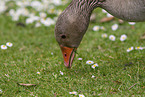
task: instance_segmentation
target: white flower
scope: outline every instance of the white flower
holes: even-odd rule
[[[36,16],[33,16],[29,18],[33,18],[34,21],[36,21],[40,20],[40,17]]]
[[[102,30],[106,30],[107,29],[103,26],[100,26],[101,31]]]
[[[1,95],[3,91],[0,89],[0,93]]]
[[[4,13],[2,12],[6,11],[7,8],[4,1],[0,1],[0,13]]]
[[[9,8],[10,9],[9,13],[9,14],[12,18],[13,21],[17,21],[21,18],[20,17],[26,21],[25,17],[26,18],[31,18],[30,15],[31,13],[35,13],[37,15],[41,18],[46,18],[47,16],[46,12],[47,14],[49,11],[50,10],[51,11],[50,14],[52,13],[56,15],[58,15],[63,11],[59,9],[56,9],[56,6],[63,5],[69,2],[66,0],[0,0],[0,14],[6,11],[8,7]],[[46,26],[49,26],[55,23],[56,22],[54,18],[53,19],[51,18],[53,20],[51,21],[44,22],[45,27]],[[12,6],[6,6],[8,1],[9,4],[9,1],[13,1],[16,6],[15,9],[12,9],[10,8],[13,8],[13,4]],[[32,20],[30,19],[28,19],[26,23],[32,23],[36,21],[33,16]],[[27,8],[30,6],[31,8]],[[52,16],[48,17],[50,18]],[[36,27],[38,27],[37,25]],[[32,12],[31,10],[32,9]]]
[[[21,14],[24,16],[28,16],[29,14],[29,13],[28,9],[25,8],[23,13]]]
[[[28,16],[30,17],[26,19],[26,24],[29,24],[34,22],[40,20],[40,17],[36,16],[35,16],[32,14]]]
[[[131,47],[127,49],[127,52],[129,52],[133,50],[134,48],[135,47]]]
[[[47,15],[46,13],[42,12],[39,13],[39,14],[41,18],[45,18]]]
[[[115,25],[111,25],[113,26],[111,27],[113,31],[116,31],[118,28],[118,24],[113,24]]]
[[[59,9],[59,11],[58,9],[56,14],[59,15],[62,13],[62,10]]]
[[[79,94],[79,97],[86,97],[82,94]]]
[[[40,27],[41,25],[38,21],[35,25],[35,27]]]
[[[36,16],[35,15],[35,13],[31,13],[27,16],[32,17]]]
[[[51,55],[54,55],[53,51],[52,53],[51,51]]]
[[[5,76],[9,77],[8,73],[7,75],[6,73]]]
[[[93,29],[93,31],[99,31],[100,27],[101,26],[94,26]]]
[[[41,19],[41,23],[45,25],[45,26],[49,26],[55,24],[55,21],[50,18],[48,18],[45,20],[46,19]]]
[[[110,35],[109,38],[110,40],[115,41],[116,37],[114,35]]]
[[[71,92],[68,93],[71,94],[77,95],[77,92],[75,91]]]
[[[18,6],[23,6],[23,2],[21,1],[17,1],[16,4]]]
[[[121,34],[120,41],[123,41],[127,39],[127,37],[124,33],[122,36]]]
[[[78,58],[78,60],[82,60],[82,58]]]
[[[1,45],[1,49],[5,50],[6,48],[7,50],[7,46],[5,45]]]
[[[143,50],[143,47],[135,47],[136,50]]]
[[[102,38],[107,38],[108,35],[105,33],[103,35],[102,33]]]
[[[53,14],[57,13],[56,12],[55,8],[52,8],[48,10],[48,13]]]
[[[12,17],[15,13],[14,9],[10,9],[9,13]]]
[[[98,66],[97,62],[96,64],[92,65],[93,70],[95,67],[99,67]]]
[[[56,5],[61,5],[62,4],[62,0],[53,0],[53,3]]]
[[[94,78],[95,76],[93,74],[91,78]]]
[[[93,61],[89,60],[85,63],[90,65],[94,63]]]
[[[43,8],[43,4],[39,1],[32,1],[31,3],[31,7],[32,7],[38,11],[41,11]]]
[[[26,24],[29,24],[34,22],[34,19],[32,18],[27,18],[26,20]]]
[[[63,75],[63,73],[64,72],[60,71],[60,74]]]
[[[14,21],[18,21],[19,19],[19,15],[16,14],[12,16],[12,20]]]
[[[12,43],[8,42],[5,44],[9,47],[12,47],[14,45]]]
[[[137,23],[133,22],[127,22],[131,25],[135,25]]]
[[[40,72],[38,72],[36,73],[40,75]]]
[[[29,10],[25,8],[21,7],[17,9],[16,10],[15,12],[13,9],[9,11],[11,12],[9,12],[12,17],[13,15],[13,17],[17,15],[18,16],[22,16],[20,15],[24,16],[28,16],[29,14]]]

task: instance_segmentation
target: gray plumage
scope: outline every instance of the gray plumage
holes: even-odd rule
[[[74,57],[75,50],[79,45],[84,35],[85,34],[89,24],[90,18],[92,12],[95,8],[100,7],[104,9],[114,16],[127,21],[141,22],[145,21],[145,0],[72,0],[72,1],[68,7],[64,10],[58,18],[55,28],[55,35],[56,39],[60,46],[63,54],[65,66],[67,67],[71,67],[72,61]]]
[[[100,3],[100,5],[99,6],[107,11],[116,17],[117,17],[124,20],[129,21],[140,22],[145,21],[145,0],[105,0],[104,2]]]
[[[71,47],[78,47],[88,27],[90,19],[90,16],[92,12],[95,8],[100,7],[104,9],[110,13],[111,14],[121,19],[129,21],[145,21],[145,0],[98,0],[72,0],[72,1],[69,6],[65,9],[59,17],[56,24],[55,33],[56,39],[58,42],[60,44],[64,46]],[[65,35],[67,37],[64,39],[62,39],[61,35]]]

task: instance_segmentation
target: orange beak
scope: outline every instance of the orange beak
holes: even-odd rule
[[[60,45],[61,50],[63,55],[64,61],[64,65],[68,68],[70,68],[72,66],[73,60],[75,56],[75,51],[78,49],[76,48],[64,47]]]

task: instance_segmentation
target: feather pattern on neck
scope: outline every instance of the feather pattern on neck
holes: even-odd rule
[[[78,8],[83,11],[84,10],[91,11],[97,7],[98,1],[99,0],[75,0],[71,1],[76,5],[76,8]]]

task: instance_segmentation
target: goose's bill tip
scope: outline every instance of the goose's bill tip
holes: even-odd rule
[[[65,47],[60,45],[61,50],[63,55],[64,63],[64,64],[67,68],[71,68],[73,62],[74,56],[75,58],[75,54],[76,48]]]

